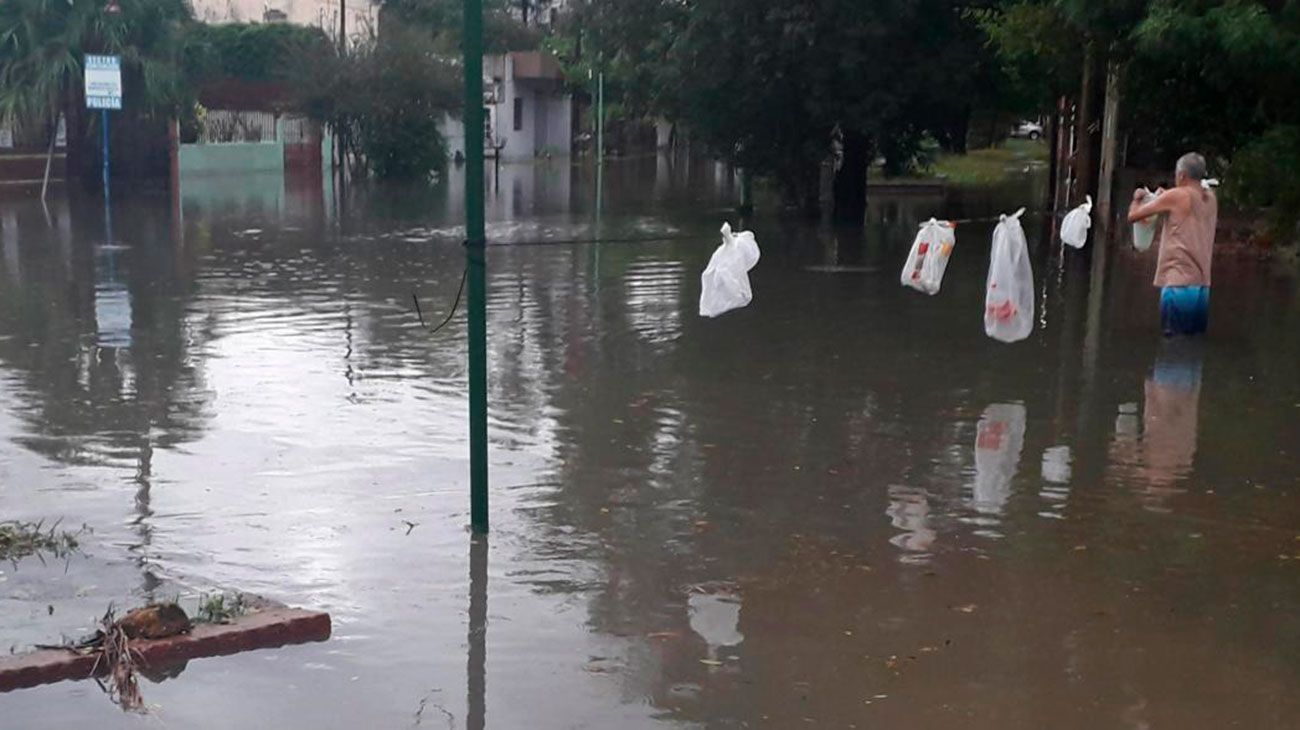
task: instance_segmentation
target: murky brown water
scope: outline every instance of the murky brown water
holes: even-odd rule
[[[409,301],[417,291],[429,319],[441,319],[461,277],[457,185],[355,193],[341,206],[326,192],[249,178],[189,182],[180,217],[163,196],[137,192],[118,203],[109,248],[96,202],[0,202],[0,517],[89,524],[84,558],[0,565],[0,652],[85,632],[105,607],[222,589],[247,591],[333,613],[336,636],[326,643],[191,662],[177,677],[143,686],[152,717],[123,716],[92,683],[65,683],[0,696],[3,728],[455,727],[1288,728],[1300,717],[1300,298],[1294,277],[1257,262],[1218,262],[1210,337],[1186,348],[1161,343],[1148,262],[1119,253],[1104,287],[1092,282],[1086,254],[1059,258],[1028,219],[1041,307],[1035,335],[1013,347],[985,339],[980,319],[990,224],[964,224],[943,291],[932,299],[898,287],[897,275],[917,219],[937,214],[963,218],[1036,203],[1026,188],[875,197],[865,241],[761,215],[751,223],[763,248],[752,307],[711,322],[695,316],[699,278],[732,195],[732,181],[713,167],[641,160],[611,171],[610,209],[594,223],[588,174],[559,166],[509,168],[489,206],[493,241],[700,236],[645,244],[497,246],[489,252],[493,535],[477,544],[467,534],[463,317],[432,337],[420,328]]]

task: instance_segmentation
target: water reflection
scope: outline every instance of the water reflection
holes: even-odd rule
[[[469,624],[468,634],[467,679],[468,700],[467,727],[471,730],[482,730],[486,725],[486,650],[489,542],[487,535],[472,535],[469,540],[470,544],[469,564],[470,568],[470,600],[468,612]]]
[[[1111,449],[1112,462],[1133,481],[1141,495],[1144,506],[1151,510],[1168,511],[1170,499],[1186,491],[1179,483],[1192,471],[1198,439],[1199,410],[1204,349],[1203,342],[1188,340],[1172,340],[1164,343],[1144,385],[1144,398],[1140,420],[1133,405],[1122,406],[1116,424]]]
[[[1042,517],[1058,519],[1063,518],[1070,494],[1070,482],[1073,474],[1071,448],[1066,445],[1055,445],[1044,450],[1041,466],[1041,476],[1044,482],[1039,494],[1047,502],[1046,509],[1038,513]]]
[[[710,660],[717,660],[721,649],[738,647],[744,640],[744,635],[740,632],[741,604],[740,596],[733,591],[722,588],[709,592],[693,592],[688,599],[688,611],[690,628],[707,643],[707,655]]]
[[[977,533],[992,536],[1000,536],[996,530],[991,529],[1000,523],[998,516],[1002,514],[1011,493],[1025,439],[1026,425],[1026,407],[1018,403],[994,403],[985,409],[978,423],[975,447],[975,474],[969,506],[977,515],[967,518],[971,523],[984,527]]]
[[[905,552],[900,559],[904,562],[923,563],[929,560],[931,550],[937,538],[938,532],[930,526],[931,510],[929,499],[923,490],[896,485],[890,485],[889,490],[889,506],[886,512],[890,519],[891,525],[902,532],[889,539],[891,543]]]

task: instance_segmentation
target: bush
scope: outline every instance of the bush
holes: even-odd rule
[[[217,78],[228,78],[246,81],[287,81],[292,76],[295,61],[305,56],[323,56],[332,53],[332,44],[321,28],[276,23],[256,24],[233,23],[216,25],[194,24],[186,27],[184,41],[184,68],[187,77],[195,81]]]
[[[1269,130],[1237,151],[1226,176],[1225,193],[1229,200],[1235,204],[1269,207],[1275,234],[1284,242],[1294,242],[1300,222],[1300,158],[1300,126],[1280,125]]]
[[[385,179],[412,179],[426,176],[446,163],[447,150],[438,126],[444,115],[460,108],[460,74],[457,68],[434,52],[432,39],[417,29],[389,28],[379,41],[374,39],[351,50],[346,56],[334,53],[322,58],[312,55],[301,57],[296,65],[294,84],[300,91],[299,105],[308,115],[341,131],[356,172],[370,172]]]

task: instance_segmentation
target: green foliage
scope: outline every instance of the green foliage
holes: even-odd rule
[[[460,44],[463,22],[463,0],[376,0],[380,6],[379,36],[382,40],[392,30],[418,28],[432,37],[434,51],[447,56],[459,56],[462,50]],[[538,49],[541,37],[537,29],[524,26],[510,14],[509,7],[519,3],[508,0],[483,0],[483,27],[485,52],[493,54]]]
[[[458,67],[434,51],[434,41],[419,28],[395,27],[385,31],[381,41],[373,39],[349,51],[346,56],[334,52],[321,56],[314,53],[295,62],[294,84],[300,94],[300,103],[306,114],[343,132],[348,150],[364,171],[372,172],[380,178],[405,179],[425,177],[446,163],[446,146],[437,124],[444,115],[460,109],[461,79]]]
[[[48,554],[60,560],[80,551],[79,536],[88,529],[83,526],[82,530],[75,533],[59,529],[58,521],[47,528],[43,522],[32,523],[17,521],[0,521],[0,560],[14,563],[28,556]]]
[[[292,77],[292,65],[296,59],[330,53],[331,42],[322,29],[281,23],[216,24],[193,24],[184,33],[184,63],[187,76],[195,80],[223,77],[249,81],[284,81]]]
[[[246,597],[240,593],[228,594],[217,594],[201,596],[195,619],[198,623],[219,624],[228,624],[234,619],[247,613],[249,608]]]
[[[743,166],[755,174],[776,177],[790,194],[816,184],[817,166],[830,154],[833,131],[840,129],[865,136],[899,167],[908,167],[928,136],[961,148],[970,111],[996,91],[998,78],[974,21],[963,12],[964,4],[939,0],[902,3],[853,0],[695,0],[687,4],[670,0],[579,0],[570,4],[570,18],[547,44],[562,58],[570,81],[583,87],[590,72],[604,71],[608,95],[634,115],[658,115],[677,121],[717,156]]]
[[[1091,42],[1102,60],[1116,60],[1124,64],[1123,120],[1129,160],[1137,164],[1167,166],[1188,149],[1202,151],[1224,175],[1229,197],[1242,202],[1272,205],[1280,227],[1294,226],[1294,193],[1288,192],[1295,168],[1294,133],[1300,122],[1300,0],[1266,2],[1259,0],[1010,0],[976,14],[993,47],[1025,93],[1045,109],[1058,94],[1078,94],[1082,64],[1078,49]]]
[[[1273,213],[1274,232],[1284,241],[1294,243],[1300,218],[1300,150],[1300,125],[1278,125],[1243,146],[1234,156],[1227,180],[1225,194],[1229,200],[1237,204],[1269,207]]]
[[[0,118],[27,124],[48,124],[59,110],[72,104],[82,83],[82,61],[85,53],[108,53],[122,55],[125,95],[134,111],[149,113],[179,108],[188,101],[188,91],[180,72],[180,29],[193,18],[186,0],[120,0],[121,13],[106,14],[102,0],[5,0],[0,3]]]

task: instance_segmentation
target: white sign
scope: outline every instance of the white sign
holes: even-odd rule
[[[84,72],[86,107],[90,109],[103,109],[120,110],[122,106],[122,86],[119,56],[86,55]]]

